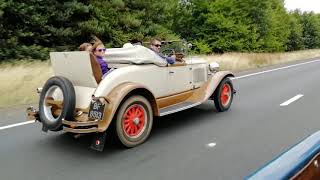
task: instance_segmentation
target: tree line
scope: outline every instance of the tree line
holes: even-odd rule
[[[193,51],[201,54],[217,52],[279,52],[320,48],[320,15],[312,12],[302,12],[298,10],[290,12],[286,11],[283,0],[159,0],[40,0],[0,0],[0,61],[19,59],[47,59],[50,51],[76,50],[80,43],[89,41],[93,35],[98,37],[109,47],[120,47],[125,43],[133,40],[146,41],[154,36],[168,40],[184,39],[194,44]]]

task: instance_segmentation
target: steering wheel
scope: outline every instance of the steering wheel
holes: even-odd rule
[[[185,59],[184,61],[182,57],[180,56],[182,55],[177,55],[180,53],[176,53],[174,49],[169,49],[162,52],[162,53],[167,56],[169,56],[169,57],[174,55],[176,58],[176,62],[183,63],[185,63]]]
[[[176,62],[179,62],[185,64],[186,63],[184,59],[182,58],[184,57],[183,53],[176,53],[173,49],[172,51],[172,56],[173,54],[176,58]]]

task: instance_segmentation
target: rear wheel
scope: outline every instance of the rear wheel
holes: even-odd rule
[[[118,111],[116,119],[116,133],[119,140],[125,147],[134,147],[138,145],[143,143],[148,137],[151,131],[153,123],[153,115],[151,106],[148,100],[142,96],[136,95],[130,97],[123,103]]]
[[[213,98],[215,105],[216,109],[220,112],[227,111],[230,107],[232,103],[234,91],[232,82],[231,81],[229,78],[224,78],[220,83],[216,90],[216,91]]]

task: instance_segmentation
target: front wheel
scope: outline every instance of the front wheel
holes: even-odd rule
[[[134,147],[145,142],[149,135],[151,131],[153,123],[153,115],[151,106],[148,100],[142,96],[136,95],[130,97],[123,103],[118,111],[116,119],[116,133],[119,140],[124,146],[129,148]]]
[[[232,103],[234,92],[233,85],[230,79],[228,78],[224,78],[220,83],[216,90],[213,98],[217,111],[222,112],[227,111],[230,107]]]

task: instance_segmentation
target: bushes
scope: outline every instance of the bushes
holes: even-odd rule
[[[157,36],[164,39],[176,39],[183,38],[194,43],[194,51],[200,53],[225,52],[235,51],[242,52],[276,52],[316,48],[320,48],[320,15],[312,13],[303,13],[298,11],[286,12],[283,0],[202,0],[171,0],[163,1],[151,0],[147,1],[139,0],[110,0],[106,1],[94,0],[67,0],[63,1],[57,0],[48,1],[38,0],[23,1],[19,0],[0,0],[0,61],[25,58],[40,59],[48,59],[48,51],[75,50],[78,45],[89,40],[92,35],[98,36],[109,47],[119,47],[131,40],[148,41],[150,37]]]

